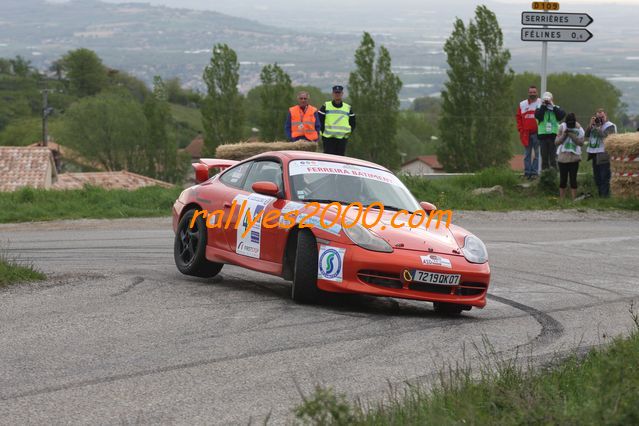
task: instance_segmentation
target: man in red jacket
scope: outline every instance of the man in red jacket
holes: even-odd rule
[[[535,115],[535,110],[540,107],[541,103],[536,86],[531,85],[528,90],[528,98],[520,102],[516,116],[518,129],[521,143],[525,147],[524,166],[524,174],[527,179],[533,179],[537,177],[539,172],[540,152],[540,147],[537,133],[538,125]]]

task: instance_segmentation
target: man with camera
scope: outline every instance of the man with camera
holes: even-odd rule
[[[541,149],[542,171],[551,167],[557,169],[555,141],[559,127],[559,123],[566,115],[565,111],[553,103],[553,95],[549,92],[545,92],[542,97],[542,102],[539,108],[536,108],[535,115],[538,125],[537,131]]]
[[[610,181],[611,175],[610,162],[610,158],[608,154],[605,150],[605,140],[609,134],[617,133],[616,125],[608,120],[607,116],[604,109],[599,109],[593,117],[591,117],[590,124],[585,132],[585,136],[589,138],[587,147],[588,157],[588,161],[592,161],[593,173],[595,184],[597,185],[599,196],[606,198],[610,196]]]

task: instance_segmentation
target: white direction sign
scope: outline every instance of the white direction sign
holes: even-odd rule
[[[571,27],[586,27],[594,21],[591,16],[585,13],[561,13],[539,12],[522,12],[521,21],[522,25],[541,25]]]
[[[531,28],[525,27],[521,29],[521,41],[546,42],[586,42],[593,37],[592,33],[586,29],[560,28]]]

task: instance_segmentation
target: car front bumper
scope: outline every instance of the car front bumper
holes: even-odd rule
[[[469,263],[462,255],[437,255],[450,260],[451,267],[435,265],[423,265],[421,257],[436,254],[412,250],[395,249],[393,253],[384,253],[367,250],[355,245],[347,245],[331,242],[328,246],[344,249],[341,281],[324,279],[318,276],[318,287],[324,291],[347,293],[359,293],[379,296],[458,304],[483,308],[486,304],[486,297],[490,279],[490,268],[488,263],[480,264]],[[461,278],[458,285],[425,284],[406,280],[405,270],[418,270],[446,274],[460,274]]]

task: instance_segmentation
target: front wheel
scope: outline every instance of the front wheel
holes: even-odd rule
[[[293,272],[293,280],[291,298],[298,303],[307,304],[312,303],[317,301],[321,293],[317,286],[318,262],[318,256],[317,243],[314,236],[311,232],[304,230],[300,230],[297,236],[297,244]]]
[[[189,227],[196,210],[188,210],[179,222],[174,242],[174,257],[177,268],[182,274],[206,278],[216,276],[221,270],[224,264],[207,261],[206,257],[207,235],[207,230],[205,222],[202,216],[198,216],[193,224],[193,227]]]

